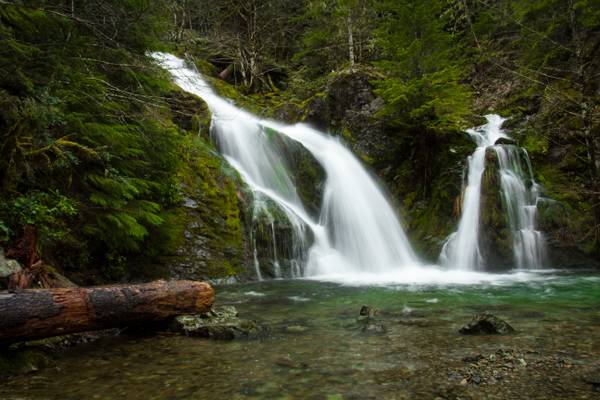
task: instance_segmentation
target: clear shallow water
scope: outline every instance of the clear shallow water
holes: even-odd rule
[[[227,342],[163,335],[143,338],[119,337],[69,349],[59,356],[54,366],[34,374],[10,378],[0,386],[0,398],[13,399],[124,399],[331,399],[492,398],[597,398],[598,393],[580,377],[600,362],[600,274],[554,272],[528,276],[528,281],[504,278],[476,284],[396,284],[384,286],[354,286],[308,280],[273,281],[217,287],[217,304],[236,306],[241,317],[255,320],[269,330],[259,338]],[[527,365],[508,369],[500,364],[492,368],[508,375],[498,381],[467,382],[469,363],[462,359],[479,353],[487,357],[501,349],[515,351]],[[470,337],[459,335],[456,331],[476,313],[487,309],[510,322],[518,331],[515,335]],[[386,332],[379,334],[365,333],[356,319],[363,303],[381,309],[376,321],[385,326]]]

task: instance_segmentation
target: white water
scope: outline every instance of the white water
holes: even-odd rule
[[[278,205],[288,218],[293,228],[296,254],[292,274],[306,276],[342,276],[346,274],[394,274],[403,268],[416,269],[419,263],[407,239],[395,213],[378,186],[358,160],[339,140],[302,124],[286,125],[258,118],[238,108],[215,94],[197,72],[186,67],[184,61],[170,54],[154,53],[153,57],[169,70],[177,84],[184,90],[203,98],[209,106],[213,117],[211,130],[225,158],[238,172],[255,194],[255,214],[267,211],[265,199],[269,199]],[[306,211],[297,193],[286,163],[271,144],[266,129],[271,129],[302,144],[322,166],[326,174],[326,179],[322,206],[318,221],[313,220]],[[304,262],[306,227],[312,231],[315,241],[308,251],[308,259]],[[262,278],[255,249],[254,257],[257,277]],[[275,273],[279,275],[276,248],[274,250]]]
[[[485,264],[479,246],[481,187],[483,173],[485,169],[485,156],[487,148],[492,147],[496,153],[499,163],[499,171],[503,200],[509,220],[513,242],[513,252],[516,265],[520,268],[539,268],[543,265],[545,250],[545,241],[542,233],[536,229],[535,223],[539,196],[538,186],[533,179],[530,163],[526,151],[515,145],[494,145],[499,138],[509,138],[501,128],[505,119],[497,115],[486,115],[487,124],[467,131],[476,143],[477,147],[473,154],[469,157],[467,165],[467,183],[463,196],[461,217],[457,231],[449,236],[441,252],[440,261],[445,265],[455,269],[472,271],[484,268]]]
[[[531,165],[526,150],[515,146],[494,146],[499,162],[502,194],[508,216],[513,239],[513,247],[515,262],[518,268],[542,268],[546,257],[546,243],[542,232],[536,229],[537,204],[540,200],[539,191],[539,186],[533,179]]]

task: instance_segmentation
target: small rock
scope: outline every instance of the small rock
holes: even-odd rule
[[[593,387],[596,391],[600,391],[600,368],[597,368],[593,370],[582,376],[583,381],[593,386]]]
[[[21,265],[16,260],[10,259],[5,258],[4,253],[2,249],[0,249],[0,278],[7,278],[13,274],[22,270]]]
[[[308,330],[308,328],[304,326],[298,325],[290,325],[292,326],[287,326],[285,329],[286,332],[291,333],[302,333]]]
[[[469,335],[492,334],[504,334],[511,333],[515,331],[508,323],[490,313],[484,312],[485,313],[478,314],[474,316],[472,321],[466,325],[462,327],[459,331],[460,334]]]
[[[194,200],[190,198],[184,198],[184,206],[188,208],[195,209],[199,208],[198,207],[198,203]]]
[[[367,305],[363,305],[360,310],[359,315],[363,317],[367,317],[372,318],[376,316],[379,312],[379,310],[378,309]]]
[[[381,334],[386,332],[387,330],[385,326],[381,324],[369,323],[364,326],[362,330],[363,332],[368,333]]]
[[[524,367],[528,366],[527,365],[527,362],[522,358],[519,358],[519,363]]]

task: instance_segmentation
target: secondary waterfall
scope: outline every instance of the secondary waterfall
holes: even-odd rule
[[[513,144],[495,144],[500,138],[512,140],[501,128],[505,119],[497,115],[486,115],[487,124],[467,131],[476,143],[477,147],[473,154],[468,158],[466,184],[463,194],[461,218],[456,232],[449,236],[441,252],[440,261],[445,265],[455,269],[476,270],[485,268],[485,261],[480,249],[480,214],[482,179],[485,168],[486,153],[490,147],[495,152],[498,162],[498,170],[503,206],[508,218],[511,235],[514,260],[515,265],[520,268],[540,268],[543,264],[546,251],[544,236],[536,227],[537,204],[540,199],[539,186],[534,180],[530,161],[526,150]]]
[[[208,105],[212,114],[212,132],[224,157],[237,171],[254,193],[255,214],[268,212],[266,204],[269,200],[274,203],[283,211],[293,227],[294,257],[296,263],[293,268],[292,276],[310,276],[351,272],[371,272],[382,273],[394,271],[405,266],[420,265],[393,209],[376,183],[354,155],[336,138],[325,134],[303,124],[289,125],[261,119],[237,107],[214,93],[199,73],[185,66],[185,61],[167,53],[152,53],[153,57],[165,68],[169,70],[177,84],[184,90],[203,98]],[[272,131],[281,134],[303,145],[323,167],[326,177],[323,199],[318,219],[313,219],[306,210],[298,194],[285,160],[267,138]],[[311,230],[315,240],[307,250],[306,229]],[[261,278],[261,269],[255,252],[254,256],[257,277]],[[274,263],[278,270],[277,253],[274,247]]]

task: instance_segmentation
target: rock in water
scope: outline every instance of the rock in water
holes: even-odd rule
[[[380,312],[377,308],[366,305],[363,305],[360,310],[359,315],[361,317],[373,318]]]
[[[474,316],[473,320],[459,330],[460,334],[470,335],[493,334],[505,334],[515,332],[514,328],[506,322],[490,313],[484,312]]]
[[[214,308],[207,313],[194,315],[182,315],[175,318],[171,325],[171,330],[190,336],[210,338],[220,340],[231,340],[240,337],[247,337],[259,333],[259,328],[255,322],[238,318],[238,314],[235,307],[225,306]]]
[[[591,385],[596,391],[600,392],[600,367],[597,367],[583,376],[582,377],[583,381]]]
[[[376,317],[380,311],[376,308],[368,305],[363,305],[360,310],[358,320],[359,323],[363,325],[362,330],[363,333],[376,334],[382,334],[387,332],[386,327],[382,324],[374,322]]]

